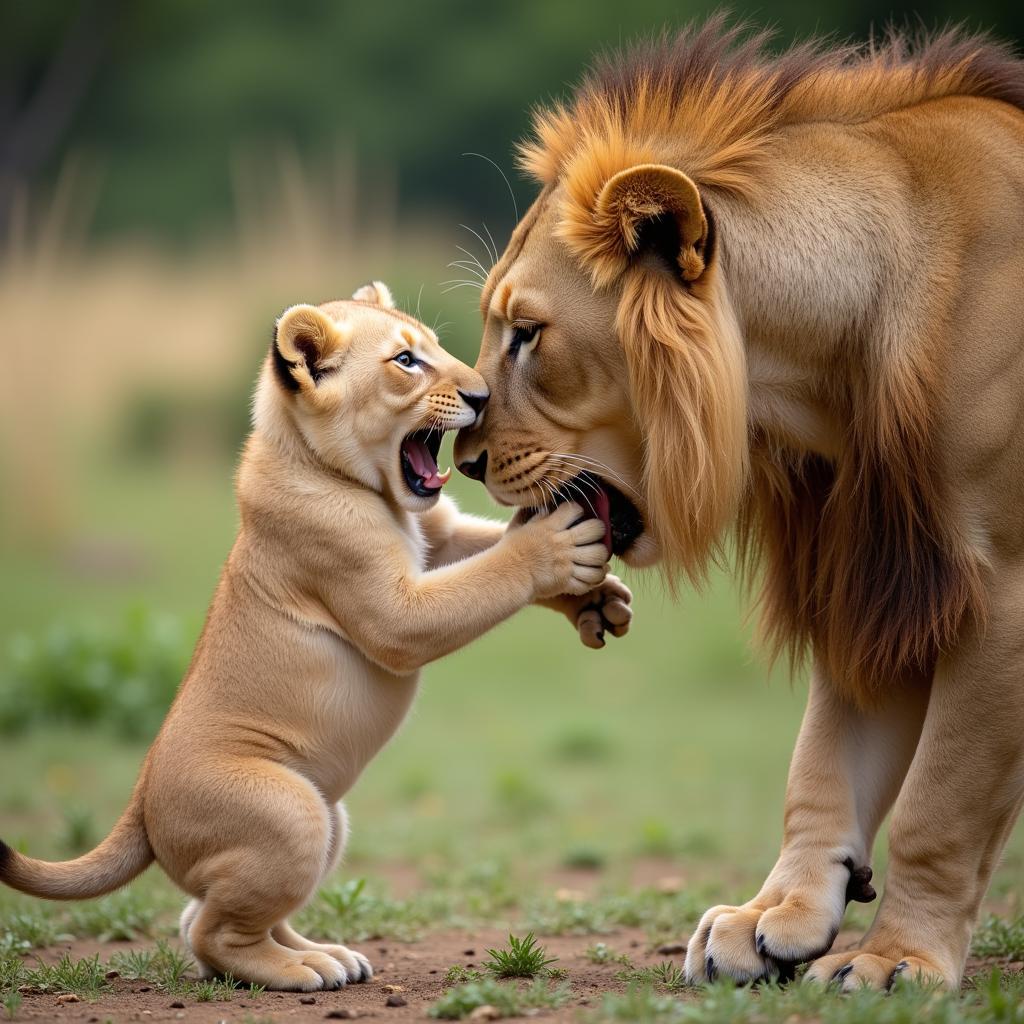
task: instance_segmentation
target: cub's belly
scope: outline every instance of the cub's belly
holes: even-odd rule
[[[331,802],[336,801],[352,786],[364,768],[394,734],[408,713],[417,692],[419,673],[398,677],[372,662],[344,641],[328,635],[320,641],[328,648],[327,664],[321,663],[321,670],[311,673],[304,701],[309,738],[304,746],[304,771]]]

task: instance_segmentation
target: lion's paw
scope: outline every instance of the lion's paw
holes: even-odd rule
[[[948,976],[939,965],[926,958],[915,956],[900,956],[893,953],[882,955],[864,948],[824,956],[814,961],[805,975],[806,982],[836,985],[843,993],[863,989],[887,990],[900,980],[913,981],[926,984],[942,983],[955,986],[957,980]]]
[[[852,862],[830,865],[819,886],[778,887],[771,896],[762,895],[743,906],[716,906],[704,914],[688,946],[685,968],[687,980],[692,983],[709,982],[726,977],[738,983],[792,980],[797,965],[820,957],[829,950],[839,929],[848,899],[867,900],[875,896],[869,884],[870,868],[853,868]]]

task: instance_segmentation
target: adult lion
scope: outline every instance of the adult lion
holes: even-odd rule
[[[522,164],[543,186],[483,288],[484,335],[478,366],[492,392],[481,424],[460,436],[456,460],[501,502],[525,506],[588,490],[614,551],[635,566],[661,561],[669,576],[700,581],[733,523],[741,568],[758,573],[767,639],[775,651],[812,655],[810,697],[789,776],[782,853],[759,894],[747,904],[708,909],[690,942],[686,965],[690,979],[783,977],[809,959],[811,978],[884,987],[901,971],[958,985],[980,901],[1024,795],[1024,66],[988,40],[950,32],[911,47],[899,36],[863,51],[807,45],[770,57],[764,43],[716,21],[603,63],[587,77],[570,103],[536,114],[534,139],[521,146]],[[848,899],[873,899],[867,864],[878,827],[893,803],[887,885],[874,922],[856,950],[828,955]]]

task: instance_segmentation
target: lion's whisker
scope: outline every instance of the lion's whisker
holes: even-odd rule
[[[486,278],[488,271],[483,265],[475,254],[464,247],[456,244],[456,248],[472,261],[474,264],[484,276]],[[488,257],[490,256],[489,249],[488,251]]]
[[[480,278],[480,271],[476,263],[473,263],[467,260],[456,260],[447,264],[448,268],[460,269],[470,273]],[[482,282],[486,278],[481,278]]]
[[[487,156],[476,152],[466,152],[461,156],[473,156],[484,160],[491,164],[499,173],[502,177],[508,189],[513,204],[514,220],[517,224],[519,220],[518,207],[514,191],[508,178],[504,171],[494,160]]]
[[[458,225],[469,232],[477,238],[484,247],[488,255],[488,258],[492,258],[491,251],[486,242],[481,235],[469,226],[464,224]],[[495,253],[493,257],[492,267],[497,258]]]
[[[493,252],[493,258],[492,267],[498,262],[498,253],[497,246],[489,229],[486,222],[482,222],[483,228],[491,244],[491,248]]]
[[[442,294],[445,294],[460,287],[471,287],[482,292],[482,286],[479,281],[473,280],[454,280],[450,281],[441,282],[442,286],[446,285],[449,287],[442,287]]]
[[[598,460],[576,454],[564,453],[551,453],[568,463],[576,462],[584,467],[591,466],[600,471],[600,475],[606,476],[631,492],[637,497],[641,497],[638,491],[610,467]]]

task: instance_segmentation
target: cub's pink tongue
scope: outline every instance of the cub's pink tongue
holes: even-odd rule
[[[610,556],[612,552],[612,535],[610,513],[610,502],[608,494],[603,487],[599,487],[592,499],[592,505],[597,517],[602,521],[605,527],[605,533],[604,542]]]
[[[439,473],[435,459],[424,442],[418,438],[413,437],[403,440],[403,448],[409,458],[414,471],[429,488],[441,488],[450,477],[452,471],[448,470],[444,473]]]

